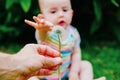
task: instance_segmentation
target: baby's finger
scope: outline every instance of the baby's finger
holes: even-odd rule
[[[24,22],[29,25],[35,28],[36,28],[37,24],[36,23],[25,19]]]
[[[42,14],[38,14],[37,18],[38,17],[40,19],[44,19],[44,16]]]
[[[40,25],[40,26],[45,24],[45,23],[44,19],[39,19],[38,17],[34,16],[33,17],[33,18],[38,25]]]
[[[54,25],[50,22],[49,21],[45,21],[45,25],[48,26],[50,26],[48,27],[52,29]]]
[[[40,20],[35,16],[33,16],[33,18],[36,23],[40,23]]]

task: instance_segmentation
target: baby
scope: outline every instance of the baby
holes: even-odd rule
[[[80,45],[81,39],[79,33],[75,27],[71,25],[71,23],[73,15],[73,11],[71,5],[70,0],[38,0],[41,12],[42,13],[37,16],[34,16],[33,18],[35,22],[29,21],[30,20],[25,20],[25,24],[26,23],[31,26],[35,28],[36,30],[36,39],[39,44],[48,45],[57,50],[58,50],[59,47],[58,46],[59,43],[57,34],[53,32],[52,31],[53,28],[58,25],[59,26],[63,27],[65,30],[65,32],[63,36],[62,34],[61,41],[61,54],[63,59],[63,63],[64,64],[60,65],[60,76],[62,79],[62,80],[66,79],[73,80],[93,80],[93,73],[92,66],[90,62],[81,60],[81,52]],[[58,72],[56,71],[52,73],[52,75],[47,76],[43,76],[39,77],[40,79],[51,80],[58,80]],[[95,79],[98,80],[105,80],[105,77],[100,77],[102,78]]]

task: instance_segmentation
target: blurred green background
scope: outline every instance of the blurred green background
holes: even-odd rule
[[[74,13],[72,24],[72,25],[76,26],[79,31],[80,34],[82,39],[81,45],[82,51],[82,59],[87,60],[89,60],[93,65],[94,72],[95,78],[102,76],[106,76],[107,80],[120,80],[120,45],[120,0],[71,0]],[[32,17],[37,14],[40,13],[37,0],[0,0],[0,47],[0,51],[8,52],[12,54],[15,53],[21,49],[25,44],[30,43],[36,43],[36,41],[34,35],[35,30],[24,23],[24,19],[28,19],[33,21]]]

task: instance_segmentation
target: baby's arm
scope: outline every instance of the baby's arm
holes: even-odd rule
[[[30,20],[25,20],[25,23],[33,27],[37,30],[39,39],[42,41],[44,41],[48,34],[48,31],[51,31],[53,26],[53,24],[47,21],[46,22],[43,16],[44,15],[39,14],[38,16],[33,16],[33,18],[35,22],[29,21]]]
[[[80,66],[81,56],[81,51],[80,46],[76,46],[78,47],[75,47],[73,53],[71,57],[72,59],[71,67],[70,67],[69,80],[79,80],[79,78],[78,74],[80,70]]]

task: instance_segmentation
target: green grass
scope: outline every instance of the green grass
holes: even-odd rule
[[[87,47],[86,48],[82,48],[82,58],[83,60],[87,60],[91,62],[93,66],[94,73],[94,77],[97,78],[102,76],[106,76],[107,80],[120,80],[120,58],[119,60],[120,56],[120,48],[119,46],[111,45],[104,46],[102,45],[103,46],[96,45],[98,46],[94,45],[87,45]],[[2,46],[1,45],[0,50],[11,53],[15,53],[20,50],[23,46],[21,46],[17,44],[11,44],[11,45],[4,47],[6,46]]]
[[[119,47],[109,46],[103,46],[105,47],[101,46],[103,47],[95,46],[88,46],[87,48],[83,48],[82,51],[83,60],[84,59],[90,61],[92,63],[94,72],[94,77],[97,78],[101,76],[106,76],[107,80],[120,80],[120,58],[119,60],[120,56],[120,51]]]

